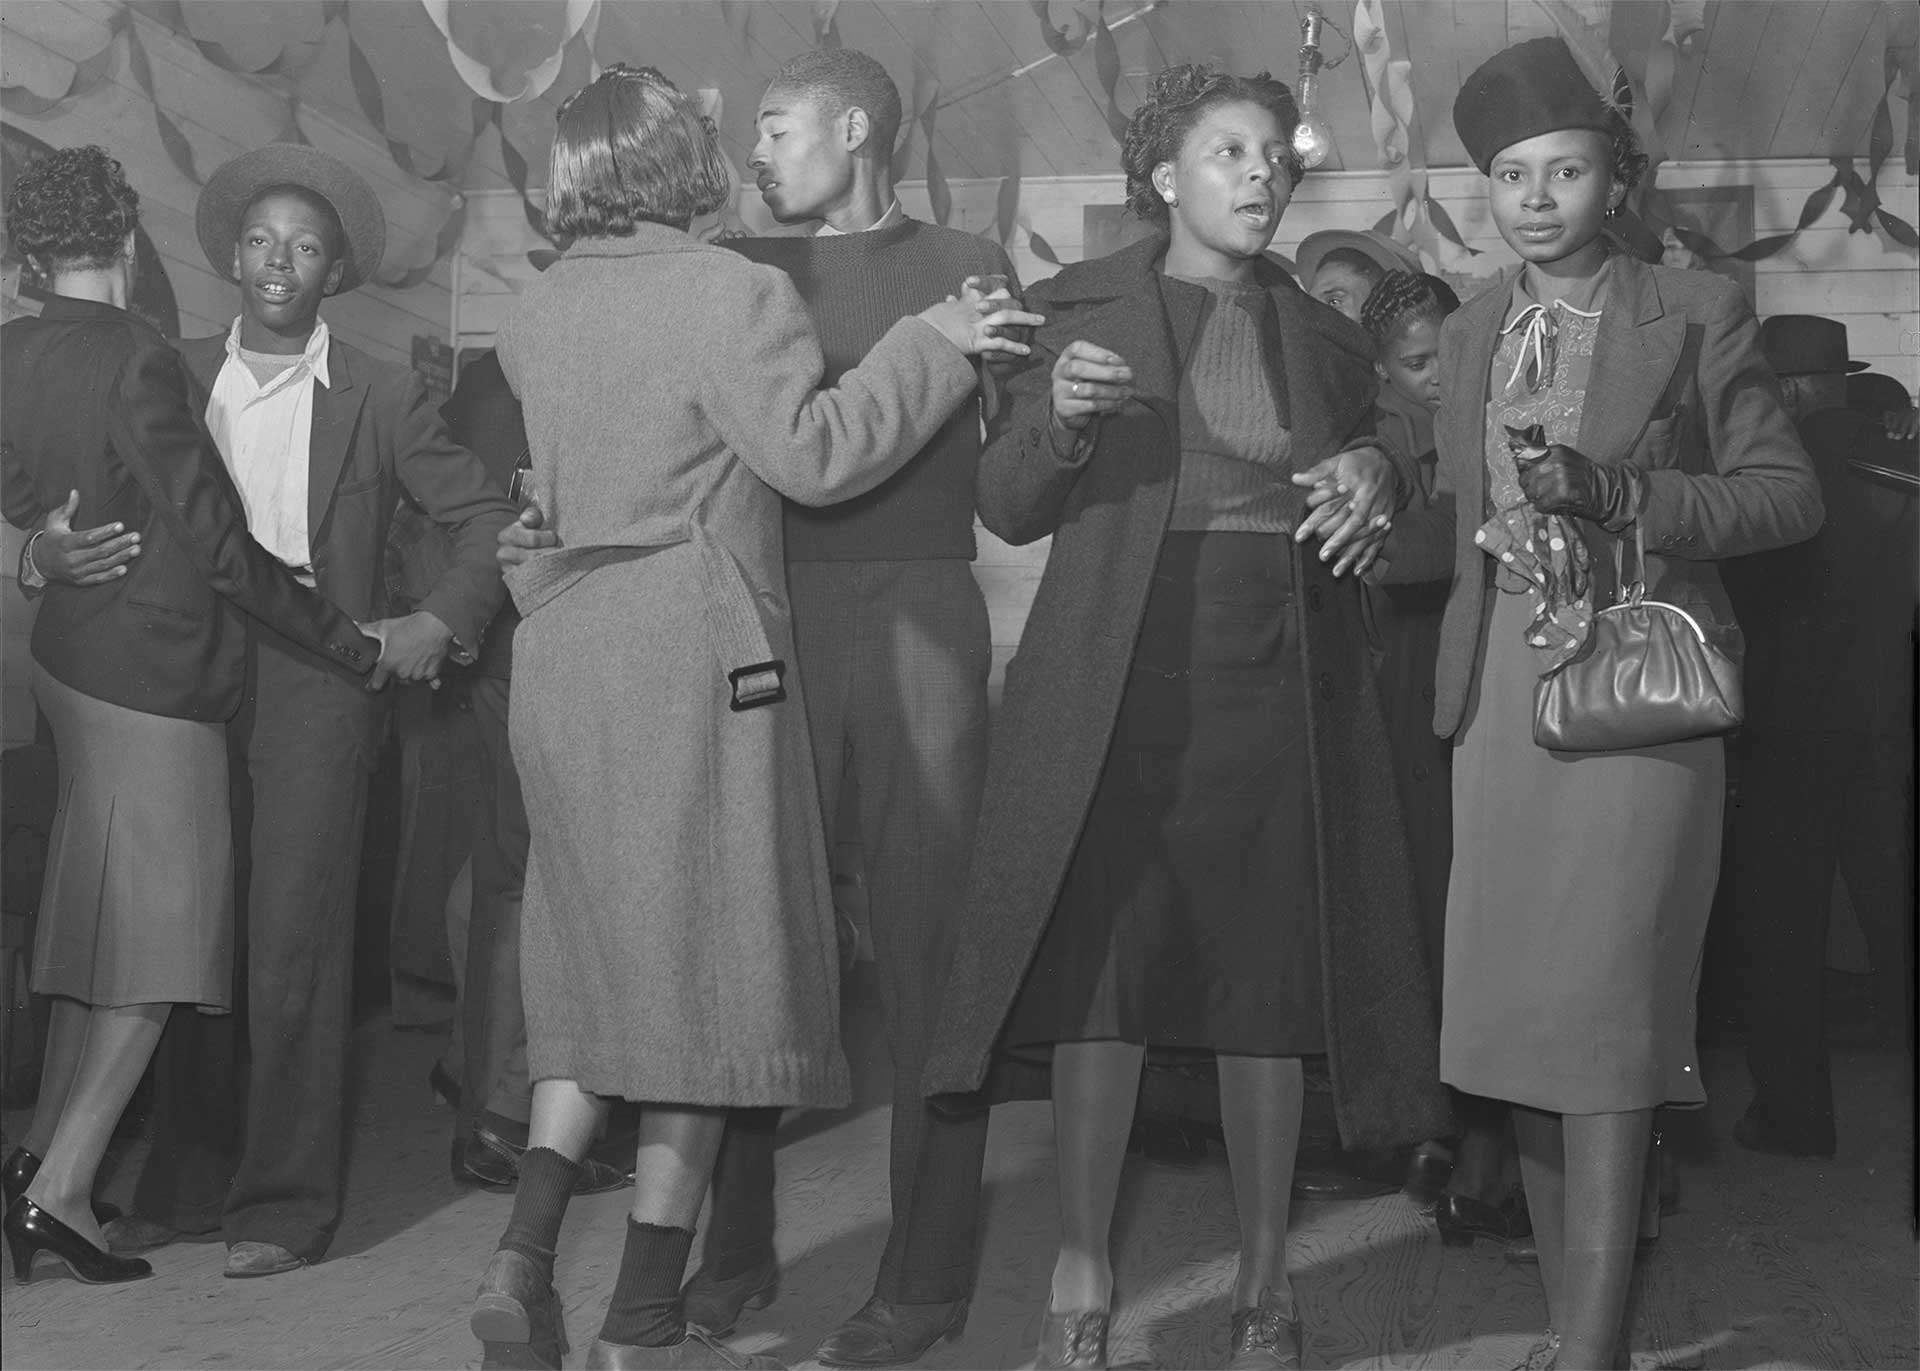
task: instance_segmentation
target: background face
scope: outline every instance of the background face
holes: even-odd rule
[[[1360,320],[1361,311],[1375,284],[1347,263],[1334,262],[1324,264],[1318,269],[1308,287],[1309,294],[1343,314],[1357,324]]]

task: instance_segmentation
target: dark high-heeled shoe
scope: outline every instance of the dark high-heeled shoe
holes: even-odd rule
[[[0,1167],[0,1211],[11,1206],[14,1200],[23,1196],[42,1165],[42,1159],[21,1145],[15,1148]],[[96,1200],[91,1205],[97,1222],[103,1225],[121,1217],[123,1212],[116,1206]]]
[[[89,1284],[113,1284],[151,1277],[153,1268],[145,1259],[117,1257],[98,1247],[64,1223],[22,1195],[10,1205],[0,1226],[13,1261],[16,1277],[22,1285],[31,1282],[34,1258],[39,1252],[47,1252],[64,1262],[74,1278]]]
[[[1443,1244],[1450,1246],[1469,1246],[1479,1237],[1501,1244],[1507,1244],[1531,1234],[1531,1222],[1524,1200],[1512,1195],[1497,1206],[1463,1195],[1448,1193],[1441,1196],[1434,1209],[1434,1218]]]

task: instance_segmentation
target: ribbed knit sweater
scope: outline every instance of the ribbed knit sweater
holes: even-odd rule
[[[1170,527],[1173,531],[1283,532],[1293,528],[1300,500],[1288,479],[1292,471],[1290,433],[1281,418],[1268,368],[1278,371],[1278,358],[1267,359],[1261,339],[1258,312],[1273,307],[1263,287],[1213,278],[1183,278],[1208,289],[1210,299],[1182,370],[1180,390],[1180,463]]]
[[[1014,271],[1002,247],[974,234],[904,219],[888,227],[841,235],[751,238],[726,241],[725,246],[785,272],[792,280],[813,321],[826,364],[826,385],[857,365],[891,326],[957,292],[965,276]],[[965,404],[913,460],[882,485],[845,503],[819,508],[785,504],[786,561],[972,560],[975,481],[981,448],[979,404]]]

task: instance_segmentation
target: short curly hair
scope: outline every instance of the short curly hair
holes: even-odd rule
[[[127,182],[120,162],[97,144],[54,150],[34,158],[18,177],[6,204],[6,227],[13,248],[39,270],[101,267],[121,252],[125,238],[139,226],[138,195]]]
[[[1264,70],[1251,77],[1234,76],[1205,63],[1169,66],[1156,75],[1150,92],[1129,120],[1122,148],[1121,164],[1126,177],[1126,207],[1139,219],[1153,223],[1166,223],[1169,209],[1152,184],[1152,172],[1157,165],[1176,159],[1187,137],[1207,109],[1222,103],[1248,102],[1270,110],[1290,137],[1300,118],[1291,89]],[[1297,187],[1306,169],[1289,140],[1287,164],[1291,184]]]
[[[700,110],[695,100],[654,68],[615,64],[560,104],[550,159],[546,228],[556,240],[632,236],[641,221],[685,229],[693,218],[721,207],[733,190],[712,122]]]
[[[855,106],[867,112],[870,126],[869,150],[885,165],[892,157],[904,111],[898,87],[882,64],[858,49],[825,47],[803,52],[779,67],[767,88],[791,91],[817,103],[829,117],[839,117]]]
[[[1426,273],[1396,270],[1384,273],[1361,308],[1361,324],[1378,347],[1388,343],[1410,320],[1425,319],[1436,324],[1460,306],[1458,296],[1444,279]]]

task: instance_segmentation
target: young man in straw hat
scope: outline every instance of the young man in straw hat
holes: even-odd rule
[[[243,496],[250,530],[262,544],[381,639],[384,652],[371,684],[435,679],[444,659],[469,660],[504,593],[492,545],[515,511],[472,454],[454,443],[417,377],[332,337],[319,312],[323,299],[359,286],[378,269],[385,243],[385,217],[371,188],[342,162],[307,146],[274,143],[231,160],[211,176],[197,204],[197,236],[215,270],[240,286],[241,312],[228,334],[179,344],[192,372],[209,392],[206,420]],[[229,1245],[227,1277],[276,1275],[322,1257],[341,1218],[355,906],[368,780],[384,731],[384,698],[255,625],[249,643],[247,698],[230,726],[240,873],[236,966],[245,1018],[176,1015],[159,1052],[154,1148],[129,1215],[106,1232],[116,1251],[146,1250],[184,1233],[222,1232]],[[402,490],[450,533],[454,560],[411,616],[389,619],[381,565],[389,524]]]

